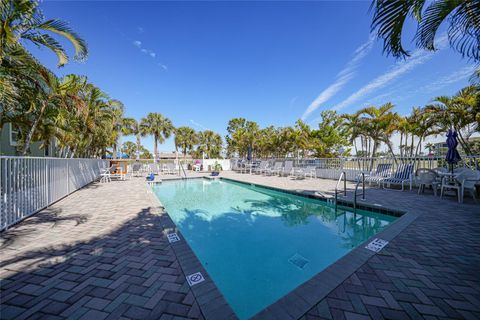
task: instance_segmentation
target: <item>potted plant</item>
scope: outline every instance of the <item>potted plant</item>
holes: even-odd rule
[[[222,166],[217,162],[215,162],[215,163],[212,167],[212,174],[210,175],[214,176],[218,176],[219,175],[221,170],[222,170]]]

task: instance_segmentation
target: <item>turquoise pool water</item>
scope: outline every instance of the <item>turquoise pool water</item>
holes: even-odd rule
[[[335,209],[321,201],[225,180],[192,179],[186,180],[167,181],[152,188],[194,252],[240,319],[247,319],[277,300],[331,264],[368,238],[381,230],[393,221],[396,217],[358,210],[356,214],[344,209]]]

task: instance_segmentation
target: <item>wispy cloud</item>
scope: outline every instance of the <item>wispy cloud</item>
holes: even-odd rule
[[[138,48],[139,48],[141,52],[148,55],[153,58],[157,57],[156,56],[156,54],[153,50],[145,48],[144,48],[141,41],[137,40],[135,40],[134,42],[133,40],[133,45]]]
[[[203,130],[208,130],[208,128],[201,124],[197,122],[192,119],[190,119],[190,123],[195,126]]]
[[[317,98],[309,105],[302,115],[302,119],[304,120],[313,112],[317,109],[324,103],[327,101],[346,85],[346,83],[352,79],[355,75],[355,71],[358,64],[365,56],[369,53],[373,46],[375,38],[373,34],[371,34],[367,42],[366,42],[356,49],[352,58],[341,71],[337,74],[335,82],[321,92]]]
[[[470,65],[472,66],[467,66],[450,74],[440,78],[435,81],[420,88],[421,91],[425,92],[432,92],[442,88],[450,84],[452,84],[470,77],[477,68],[478,67],[474,65]]]
[[[156,64],[164,70],[167,71],[168,69],[168,68],[165,64],[159,63]]]
[[[138,33],[143,33],[144,32],[144,28],[140,26],[138,26],[137,29]]]
[[[397,63],[387,72],[371,81],[366,85],[335,106],[332,110],[340,110],[351,105],[369,94],[385,86],[398,78],[431,59],[436,52],[426,51],[422,49],[416,49],[409,58]],[[437,49],[444,49],[447,45],[447,40],[446,36],[441,36],[437,43]]]

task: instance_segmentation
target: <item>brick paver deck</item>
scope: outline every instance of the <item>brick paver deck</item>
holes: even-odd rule
[[[145,189],[143,179],[105,184],[93,184],[75,193],[1,234],[0,264],[1,294],[0,319],[46,318],[51,319],[162,319],[201,318],[223,319],[222,313],[202,313],[203,300],[188,285],[179,258],[186,256],[183,250],[170,245],[165,236],[165,218]],[[480,319],[480,206],[469,203],[460,205],[451,199],[440,200],[428,194],[419,196],[414,192],[405,192],[368,189],[366,202],[418,213],[418,217],[379,253],[374,255],[317,304],[310,304],[303,319],[420,319]],[[287,178],[255,176],[223,172],[224,177],[299,191],[332,193],[336,182],[331,180],[294,180]],[[289,314],[265,316],[275,320],[292,318]]]
[[[116,181],[106,184],[94,183],[58,202],[49,208],[22,222],[1,235],[1,300],[0,319],[59,319],[63,318],[99,320],[104,319],[179,319],[187,318],[202,319],[202,314],[173,251],[164,235],[160,215],[146,189],[143,178],[130,181]]]

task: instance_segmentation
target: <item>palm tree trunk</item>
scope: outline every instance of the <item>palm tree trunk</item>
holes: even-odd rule
[[[47,106],[47,102],[45,100],[42,104],[39,115],[36,118],[31,128],[30,129],[25,141],[22,152],[22,156],[26,156],[30,146],[30,144],[36,129],[40,121]]]
[[[136,153],[136,159],[139,160],[140,158],[140,147],[141,145],[140,134],[137,134],[136,137],[136,144],[137,148]]]
[[[403,132],[401,132],[400,135],[400,156],[402,159],[403,155],[403,146],[402,148],[403,140]]]
[[[157,148],[158,136],[154,135],[154,162],[157,163]]]

